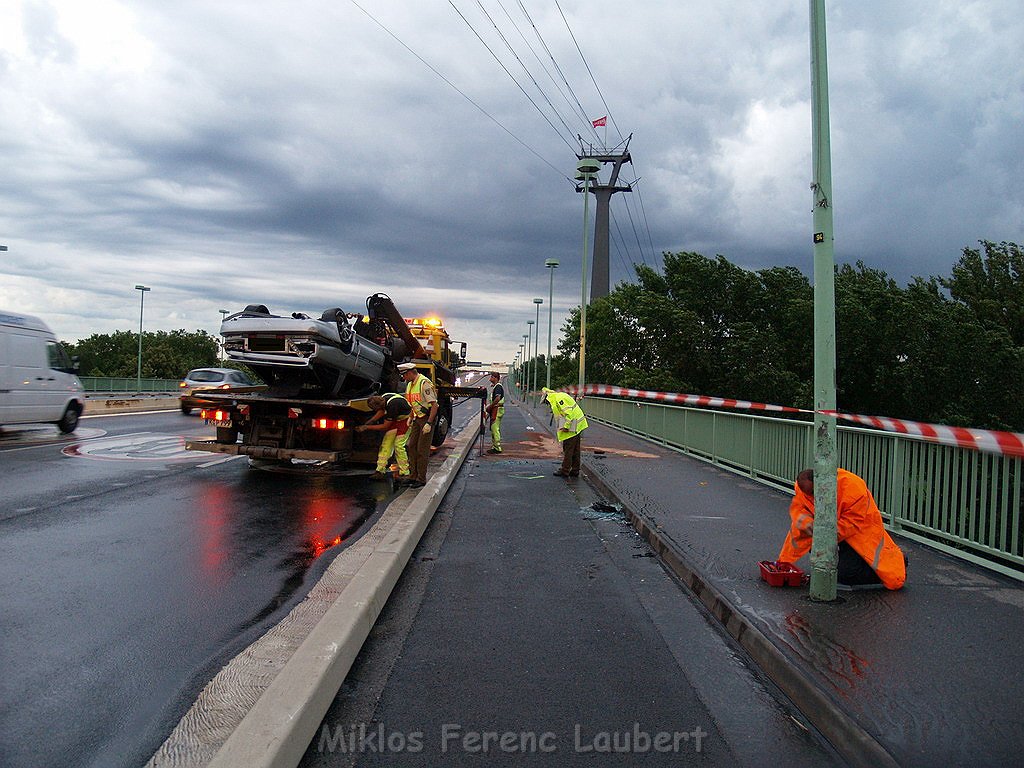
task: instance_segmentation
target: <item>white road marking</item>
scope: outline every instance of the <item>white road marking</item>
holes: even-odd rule
[[[206,468],[230,461],[245,458],[243,455],[230,455],[197,465],[200,468]]]

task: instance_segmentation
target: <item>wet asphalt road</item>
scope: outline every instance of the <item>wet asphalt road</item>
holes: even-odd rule
[[[364,528],[387,499],[391,489],[356,478],[283,474],[248,469],[245,459],[183,452],[183,437],[210,433],[197,417],[166,413],[84,419],[75,437],[61,438],[52,428],[0,432],[0,603],[3,607],[0,641],[0,763],[7,767],[38,765],[137,766],[147,761],[216,670],[298,603],[344,543]]]

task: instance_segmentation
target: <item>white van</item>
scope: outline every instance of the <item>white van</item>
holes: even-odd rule
[[[0,311],[0,425],[32,423],[55,423],[63,433],[74,432],[85,403],[84,389],[65,351],[49,328],[39,318]]]

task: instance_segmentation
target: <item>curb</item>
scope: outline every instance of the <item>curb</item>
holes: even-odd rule
[[[419,541],[478,436],[479,423],[473,419],[453,445],[451,453],[372,551],[337,597],[209,762],[210,768],[292,768],[300,762],[350,668]]]
[[[761,669],[790,699],[800,711],[833,746],[850,765],[866,768],[898,768],[898,763],[887,750],[851,717],[819,686],[787,658],[778,647],[735,606],[694,568],[672,542],[663,537],[657,525],[630,507],[588,462],[583,462],[587,481],[622,508],[634,529],[652,548],[662,563],[708,610],[731,637],[739,643]]]

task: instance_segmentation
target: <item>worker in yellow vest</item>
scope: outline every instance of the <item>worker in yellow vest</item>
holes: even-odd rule
[[[354,427],[356,432],[383,430],[385,432],[377,458],[376,470],[370,479],[379,480],[386,479],[387,467],[393,452],[398,466],[397,483],[404,484],[409,478],[409,463],[405,447],[411,408],[403,394],[387,393],[383,395],[373,395],[367,399],[367,405],[375,411],[366,424]]]
[[[408,362],[396,366],[406,384],[405,397],[411,408],[409,420],[409,429],[406,436],[406,446],[410,464],[408,486],[413,487],[422,487],[426,481],[426,471],[430,453],[432,426],[435,422],[438,410],[438,402],[435,388],[430,379],[419,372],[414,363]]]
[[[490,421],[491,447],[486,453],[493,454],[502,454],[500,427],[501,421],[504,414],[504,390],[500,382],[500,374],[496,372],[490,372],[489,379],[492,385],[491,398],[487,408],[487,414]]]
[[[582,433],[589,425],[582,409],[571,396],[566,393],[552,390],[545,387],[542,391],[552,411],[556,427],[556,435],[562,446],[563,456],[561,467],[552,474],[562,477],[576,477],[580,474]]]

